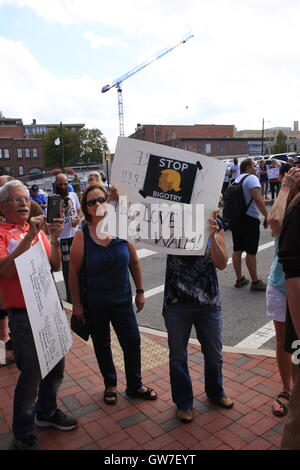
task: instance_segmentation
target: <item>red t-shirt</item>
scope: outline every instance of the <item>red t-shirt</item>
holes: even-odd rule
[[[0,258],[6,257],[13,252],[29,230],[29,225],[27,222],[24,228],[20,227],[19,225],[6,223],[0,223]],[[17,274],[9,279],[0,277],[0,288],[3,298],[3,309],[14,308],[26,308],[26,306],[19,279]],[[40,236],[49,258],[50,255],[50,244],[48,239],[44,232],[40,231]],[[40,240],[37,234],[32,243],[32,246]]]

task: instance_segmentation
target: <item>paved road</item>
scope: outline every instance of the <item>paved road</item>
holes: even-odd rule
[[[218,272],[223,314],[223,344],[227,346],[234,346],[238,344],[250,335],[256,333],[245,344],[255,348],[274,349],[275,345],[273,329],[263,327],[270,322],[265,313],[265,292],[251,292],[248,286],[238,289],[234,287],[235,277],[232,264],[230,261],[226,269]],[[162,308],[164,276],[166,260],[166,256],[156,253],[150,255],[141,249],[141,262],[147,299],[144,309],[137,316],[139,325],[165,331],[165,326],[161,312]],[[272,237],[269,229],[265,230],[261,228],[260,246],[262,250],[257,254],[259,276],[266,281],[272,259],[274,250]],[[231,232],[226,232],[226,238],[229,257],[231,257],[232,249]],[[65,298],[63,283],[58,281],[58,288],[62,297]],[[196,337],[193,331],[191,336]]]

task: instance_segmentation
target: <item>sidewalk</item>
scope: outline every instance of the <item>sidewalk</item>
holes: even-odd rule
[[[223,367],[224,387],[227,394],[234,398],[234,408],[226,410],[213,405],[208,401],[204,392],[203,369],[203,359],[199,344],[192,340],[189,346],[189,363],[194,393],[194,418],[192,423],[182,424],[176,419],[176,410],[171,398],[169,376],[167,339],[164,333],[141,328],[142,344],[142,372],[144,383],[154,388],[158,394],[158,400],[150,402],[130,398],[125,395],[125,377],[122,360],[122,353],[113,334],[113,350],[115,362],[118,372],[118,403],[114,406],[106,406],[102,399],[104,387],[91,343],[86,343],[73,334],[73,345],[66,357],[66,368],[64,380],[59,392],[59,407],[77,417],[79,424],[76,430],[64,432],[49,428],[38,430],[37,434],[43,448],[47,450],[218,450],[272,450],[279,449],[284,420],[272,414],[270,406],[271,400],[280,390],[280,380],[275,359],[266,352],[262,355],[237,352],[232,348],[224,348],[224,363]],[[11,440],[12,399],[18,371],[15,365],[0,367],[0,450],[6,449]]]

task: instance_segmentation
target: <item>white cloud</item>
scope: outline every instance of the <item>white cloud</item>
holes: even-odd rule
[[[89,30],[85,32],[84,37],[88,40],[90,44],[93,49],[97,49],[103,47],[109,46],[122,47],[126,47],[126,43],[118,38],[116,37],[106,37],[102,35],[93,33],[93,32]]]
[[[108,139],[113,151],[118,132],[117,93],[114,89],[105,94],[100,94],[100,88],[117,76],[121,76],[129,70],[179,38],[190,28],[195,37],[123,83],[125,135],[133,132],[137,123],[157,123],[191,124],[198,123],[235,124],[239,129],[260,128],[263,118],[271,121],[270,126],[280,125],[291,126],[294,120],[300,120],[300,106],[298,46],[298,22],[300,7],[299,0],[253,0],[249,2],[238,0],[187,0],[183,3],[178,0],[134,0],[107,2],[100,0],[41,1],[29,0],[0,0],[0,6],[6,3],[29,7],[45,20],[70,24],[79,22],[94,48],[115,45],[120,48],[125,43],[129,45],[121,50],[129,64],[127,70],[122,67],[117,73],[109,74],[114,60],[115,48],[110,49],[109,62],[104,58],[106,75],[95,80],[85,72],[86,76],[76,79],[61,80],[41,67],[24,45],[2,38],[0,42],[0,58],[2,69],[7,72],[0,77],[1,108],[5,115],[22,117],[29,122],[34,117],[41,121],[76,121],[99,127]],[[140,56],[135,58],[130,55],[130,38],[140,43]],[[97,25],[101,25],[101,35],[95,33]]]

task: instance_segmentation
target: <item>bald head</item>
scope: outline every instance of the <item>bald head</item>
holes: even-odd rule
[[[61,173],[57,175],[55,180],[56,192],[58,194],[63,198],[65,198],[68,196],[69,192],[67,176]]]
[[[15,179],[12,176],[8,175],[3,175],[1,176],[0,177],[0,187],[4,185],[6,183]]]

